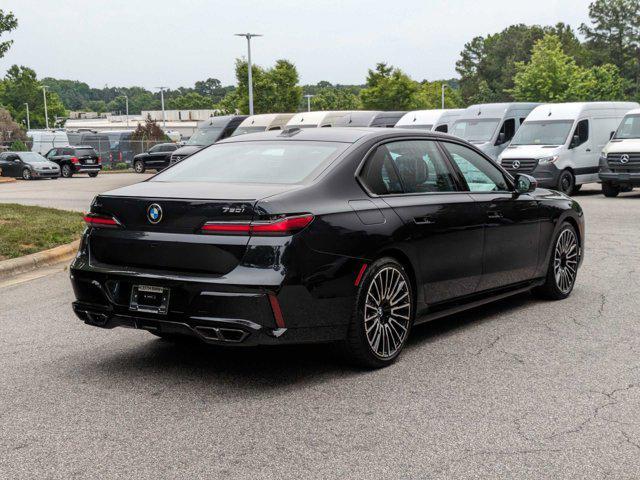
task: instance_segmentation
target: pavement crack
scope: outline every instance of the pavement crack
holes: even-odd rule
[[[640,444],[633,440],[630,435],[625,432],[626,431],[621,430],[621,432],[625,440],[623,441],[625,442],[639,450],[640,450]]]
[[[477,356],[481,354],[486,351],[490,350],[495,347],[496,344],[501,340],[502,336],[503,335],[498,335],[498,336],[485,346],[478,349],[476,353],[474,353],[474,356]]]

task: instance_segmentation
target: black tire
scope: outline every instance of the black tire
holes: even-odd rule
[[[90,172],[92,173],[88,173],[89,177],[94,178],[98,176],[98,172]]]
[[[620,187],[616,185],[614,185],[608,182],[603,182],[602,185],[602,191],[605,197],[611,198],[616,197],[617,197],[620,192]]]
[[[134,162],[134,170],[135,172],[140,174],[145,173],[146,169],[144,162],[143,162],[139,160]]]
[[[569,169],[564,169],[560,174],[557,185],[557,190],[568,195],[572,195],[576,192],[575,187],[575,177]]]
[[[578,185],[574,185],[574,187],[573,192],[576,193],[580,191],[582,187],[582,184]]]
[[[571,293],[574,287],[578,271],[580,251],[579,241],[577,233],[574,227],[569,222],[564,222],[561,226],[553,241],[545,283],[539,287],[536,287],[533,291],[538,297],[551,300],[561,300],[567,298]],[[558,260],[556,253],[559,246],[562,242],[566,242],[567,237],[573,240],[575,246],[571,251],[567,252]],[[557,263],[562,272],[557,275],[556,267]]]
[[[350,361],[362,367],[373,369],[385,367],[395,362],[405,345],[413,324],[415,303],[413,289],[409,276],[402,265],[393,258],[385,257],[375,261],[366,269],[358,288],[347,336],[342,345],[344,353]],[[383,286],[388,281],[391,286],[382,293],[377,285]],[[375,297],[378,293],[381,301],[376,304]]]
[[[24,168],[22,172],[22,178],[25,180],[32,180],[33,177],[29,168]]]
[[[71,178],[73,175],[73,170],[70,164],[63,164],[61,167],[61,176],[65,178]]]

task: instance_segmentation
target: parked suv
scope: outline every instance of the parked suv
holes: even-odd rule
[[[159,171],[169,166],[171,155],[178,147],[175,143],[161,143],[153,146],[145,152],[135,155],[133,162],[133,166],[136,173],[144,173],[146,169],[152,169]]]
[[[101,158],[91,146],[68,146],[60,148],[53,148],[44,156],[49,160],[59,165],[62,177],[69,178],[78,173],[86,173],[91,177],[96,177],[102,168],[101,162]]]

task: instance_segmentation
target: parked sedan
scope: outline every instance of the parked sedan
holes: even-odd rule
[[[134,169],[136,173],[143,173],[148,169],[159,171],[169,166],[171,155],[178,147],[175,143],[163,143],[155,145],[147,150],[147,151],[134,156],[133,163]]]
[[[58,165],[48,160],[38,153],[34,152],[9,152],[0,152],[0,168],[2,176],[9,177],[22,178],[25,180],[30,180],[38,178],[53,178],[55,179],[60,177],[60,169]]]
[[[88,226],[70,272],[76,299],[72,309],[86,324],[106,328],[126,326],[147,330],[158,336],[174,340],[190,335],[213,344],[246,345],[336,341],[358,363],[371,368],[387,366],[399,356],[414,325],[528,290],[549,299],[563,299],[571,294],[583,256],[584,222],[580,205],[562,193],[538,188],[534,178],[523,174],[512,176],[469,143],[440,133],[372,128],[292,129],[233,137],[204,149],[149,180],[96,196],[85,219]]]

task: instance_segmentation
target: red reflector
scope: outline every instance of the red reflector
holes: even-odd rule
[[[359,286],[365,271],[367,267],[367,264],[363,264],[361,267],[354,283],[355,286]]]
[[[123,156],[122,157],[122,152],[119,152],[118,154],[118,158],[119,162],[122,162]]]
[[[114,217],[103,216],[92,214],[84,214],[84,220],[89,226],[106,227],[119,227],[120,225],[118,221]]]
[[[70,161],[75,164],[77,164],[79,161],[77,157],[71,157]]]
[[[281,309],[277,298],[275,294],[269,292],[268,296],[273,313],[276,324],[279,328],[285,328],[285,325]]]
[[[267,235],[289,235],[298,232],[310,224],[314,217],[310,214],[303,215],[286,217],[271,221],[243,222],[207,222],[202,226],[201,231],[205,233],[216,234],[224,234]]]

